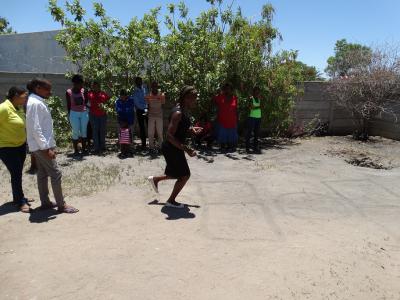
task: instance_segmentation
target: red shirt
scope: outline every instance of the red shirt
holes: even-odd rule
[[[227,101],[225,95],[221,94],[214,97],[214,101],[216,104],[218,108],[218,117],[217,115],[218,122],[221,126],[228,129],[229,128],[233,128],[237,127],[237,114],[238,100],[237,98],[234,94],[231,101]]]
[[[98,92],[90,91],[88,93],[88,98],[90,105],[90,113],[95,116],[103,116],[107,113],[100,107],[100,104],[104,103],[109,100],[110,97],[104,92],[102,91]]]

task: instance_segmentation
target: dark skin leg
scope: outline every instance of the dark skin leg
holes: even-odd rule
[[[79,140],[73,140],[73,142],[74,154],[78,154],[79,152],[78,146]]]
[[[167,202],[175,204],[176,202],[175,200],[178,195],[186,184],[190,177],[191,176],[183,176],[185,177],[178,178],[175,184],[172,192]],[[153,179],[156,186],[158,187],[158,183],[161,181],[166,180],[176,179],[177,178],[173,178],[166,175],[161,175],[163,176],[154,177]]]

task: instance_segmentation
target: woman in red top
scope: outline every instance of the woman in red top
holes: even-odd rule
[[[105,144],[106,130],[107,118],[107,114],[100,105],[106,102],[111,98],[103,91],[101,91],[101,87],[99,82],[93,82],[91,91],[88,92],[88,97],[90,108],[90,121],[92,128],[92,132],[94,144],[94,149],[95,153],[100,153],[106,149]]]
[[[221,146],[221,150],[225,149],[234,151],[236,147],[238,140],[237,126],[238,120],[238,101],[237,97],[232,93],[232,87],[229,83],[225,83],[222,88],[222,93],[214,97],[214,102],[217,107],[217,126],[216,135],[217,141]]]

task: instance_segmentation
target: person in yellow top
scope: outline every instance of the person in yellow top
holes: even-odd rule
[[[259,143],[258,139],[261,122],[261,107],[260,92],[260,88],[256,86],[253,89],[253,94],[250,100],[250,113],[248,119],[246,139],[246,150],[249,154],[250,150],[250,140],[252,135],[254,134],[253,139],[253,149],[254,153],[260,153],[259,147]]]
[[[0,104],[0,158],[7,168],[11,176],[11,183],[13,198],[13,202],[20,207],[20,211],[28,213],[30,210],[28,200],[24,195],[22,185],[22,176],[23,168],[26,156],[26,137],[25,118],[23,106],[26,103],[28,94],[26,90],[18,87],[11,87],[8,93],[8,99]]]

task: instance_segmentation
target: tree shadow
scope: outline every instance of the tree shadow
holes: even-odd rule
[[[7,203],[3,203],[0,207],[0,216],[7,215],[7,214],[19,212],[19,209],[17,205],[13,202],[5,202]]]
[[[44,223],[55,219],[58,214],[59,214],[57,210],[55,209],[45,209],[37,208],[33,210],[32,210],[30,214],[29,221],[32,223]]]
[[[148,203],[148,205],[155,205],[162,206],[161,211],[163,214],[167,215],[166,220],[190,219],[192,219],[196,217],[195,213],[190,212],[190,207],[196,208],[200,208],[200,206],[198,205],[191,205],[185,204],[185,208],[177,208],[169,207],[165,206],[166,203],[159,202],[157,199],[154,200]]]

